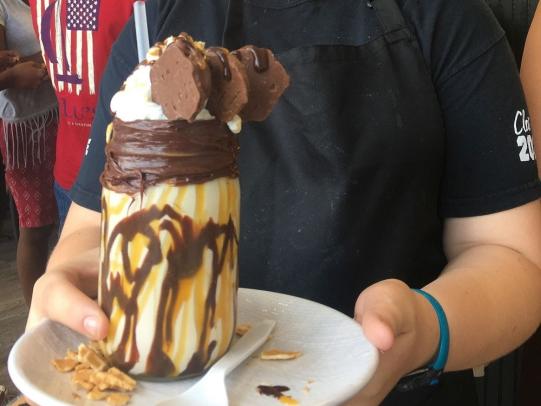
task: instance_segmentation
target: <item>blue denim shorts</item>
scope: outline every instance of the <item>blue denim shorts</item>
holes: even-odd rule
[[[69,190],[62,188],[55,180],[54,185],[54,190],[58,211],[58,235],[60,235],[71,203],[71,199],[69,195]]]

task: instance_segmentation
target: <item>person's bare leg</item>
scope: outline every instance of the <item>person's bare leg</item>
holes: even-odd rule
[[[33,287],[36,281],[45,271],[49,253],[49,240],[55,228],[54,224],[46,226],[33,228],[20,228],[20,233],[17,248],[16,261],[19,278],[27,305],[30,305],[31,301]]]

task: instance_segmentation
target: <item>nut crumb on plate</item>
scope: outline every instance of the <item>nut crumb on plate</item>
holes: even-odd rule
[[[68,358],[64,358],[62,359],[52,359],[51,364],[60,372],[69,372],[71,371],[79,364],[78,361]]]
[[[260,355],[260,359],[265,360],[290,360],[298,358],[303,354],[299,351],[287,351],[276,349],[272,349],[270,350],[262,351]]]
[[[114,393],[110,395],[109,395],[106,400],[108,404],[115,406],[121,406],[125,405],[129,402],[130,398],[130,396],[123,394],[118,393]]]
[[[240,324],[236,326],[235,332],[238,336],[242,336],[247,332],[250,330],[251,326],[250,324]]]
[[[88,392],[87,394],[87,398],[91,400],[101,400],[105,399],[108,395],[108,393],[106,392],[101,391],[96,388],[95,388]]]
[[[79,345],[77,352],[70,350],[67,351],[65,358],[52,360],[51,363],[59,372],[72,372],[71,376],[71,380],[74,385],[83,389],[86,391],[86,397],[90,400],[104,400],[108,403],[114,406],[122,406],[128,403],[131,397],[131,392],[136,388],[136,381],[132,378],[117,368],[110,367],[97,342]],[[74,400],[78,400],[82,397],[73,391],[72,395]]]

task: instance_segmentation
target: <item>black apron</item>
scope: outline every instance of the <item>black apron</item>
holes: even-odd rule
[[[375,0],[371,5],[359,0],[369,20],[371,13],[379,25],[375,30],[378,37],[361,45],[346,41],[332,42],[332,32],[320,36],[320,44],[307,39],[303,46],[292,47],[285,32],[275,45],[268,31],[263,39],[258,26],[251,37],[247,33],[257,13],[236,0],[230,3],[225,45],[232,49],[247,43],[271,47],[291,75],[291,86],[269,119],[262,123],[246,123],[241,138],[241,205],[240,286],[278,291],[312,299],[351,314],[358,294],[368,285],[386,278],[398,278],[417,288],[436,278],[446,262],[442,248],[442,221],[438,214],[438,199],[444,167],[444,129],[440,108],[431,78],[415,37],[407,26],[395,0]],[[384,405],[475,405],[475,390],[470,371],[447,376],[439,388],[425,388],[409,394],[391,393]],[[249,1],[252,7],[304,7],[320,7],[319,1],[272,1]],[[287,31],[291,26],[286,23],[280,30]]]
[[[440,188],[444,174],[445,134],[441,111],[429,71],[418,44],[394,0],[249,0],[203,0],[199,2],[179,0],[161,13],[163,23],[160,38],[175,33],[180,28],[213,46],[222,41],[230,50],[248,44],[271,48],[290,74],[291,84],[269,118],[263,123],[245,123],[240,139],[241,220],[239,269],[241,286],[282,292],[318,301],[351,315],[358,294],[372,283],[388,278],[398,278],[417,288],[437,278],[446,263],[442,245],[443,221],[438,213]],[[472,371],[446,375],[441,385],[406,394],[392,393],[383,405],[476,405]],[[215,28],[223,15],[227,22],[221,39]]]
[[[309,13],[326,1],[289,1],[249,0],[244,12],[251,15],[243,24],[232,20],[229,25],[238,29],[226,36],[226,45],[233,48],[244,42],[271,47],[291,76],[291,85],[269,118],[264,123],[245,123],[241,136],[240,173],[241,186],[240,277],[241,285],[293,294],[327,304],[351,315],[357,295],[368,285],[386,278],[398,278],[415,287],[419,287],[435,279],[446,263],[442,247],[442,220],[438,214],[439,193],[444,169],[444,130],[441,111],[429,72],[418,45],[394,0],[375,0],[371,9],[365,1],[357,1],[359,18],[370,18],[379,26],[375,38],[356,46],[352,33],[345,33],[350,39],[334,43],[334,30],[319,29],[318,38],[288,39],[287,26],[279,29],[281,37],[275,42],[268,28],[251,32],[249,26],[254,20],[263,25],[263,19],[258,20],[254,4],[272,4],[277,17],[283,18],[290,7],[297,14]],[[324,12],[347,7],[335,1]],[[238,42],[227,43],[229,36]],[[237,9],[231,15],[242,16]],[[285,12],[277,9],[283,3]],[[305,27],[310,32],[318,27]]]

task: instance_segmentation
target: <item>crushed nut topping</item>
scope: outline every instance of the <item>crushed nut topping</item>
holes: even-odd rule
[[[95,342],[79,345],[78,351],[68,350],[64,358],[55,359],[50,362],[58,371],[63,373],[72,372],[71,380],[75,387],[85,389],[87,399],[97,401],[104,400],[109,404],[115,406],[122,406],[127,404],[130,400],[131,394],[136,388],[136,381],[132,378],[117,368],[110,366],[102,352],[99,343]],[[74,400],[81,398],[79,394],[73,393]]]

